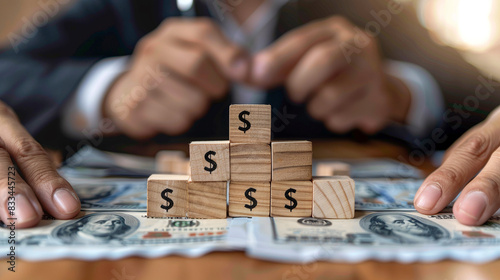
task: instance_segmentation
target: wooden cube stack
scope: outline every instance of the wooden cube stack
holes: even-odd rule
[[[229,216],[235,217],[256,216],[269,216],[270,203],[271,181],[271,105],[231,105],[229,115],[229,132],[231,163],[231,180],[229,184]]]
[[[354,218],[354,181],[346,176],[312,178],[312,143],[308,141],[289,141],[271,142],[271,105],[231,105],[229,116],[229,141],[214,141],[192,142],[190,146],[190,176],[168,175],[152,175],[148,180],[148,216],[157,217],[222,218],[226,218],[228,213],[230,217],[270,216],[279,217]],[[227,191],[229,191],[227,204]]]

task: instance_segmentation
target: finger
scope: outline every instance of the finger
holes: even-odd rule
[[[210,105],[209,95],[199,88],[189,84],[180,78],[168,77],[158,90],[155,92],[154,96],[159,103],[167,107],[177,108],[181,111],[184,112],[194,119],[198,119],[205,115]]]
[[[314,118],[321,121],[325,120],[327,116],[339,111],[350,104],[354,104],[360,97],[361,89],[364,84],[359,82],[359,76],[354,68],[350,68],[350,70],[341,72],[338,76],[320,87],[315,95],[311,99],[307,105],[309,114]]]
[[[0,202],[2,206],[0,208],[0,219],[8,226],[11,222],[15,222],[16,228],[25,228],[35,226],[40,220],[43,214],[42,208],[31,188],[27,184],[19,175],[12,162],[8,153],[4,148],[0,148]]]
[[[329,40],[312,47],[297,64],[292,71],[286,81],[286,86],[291,98],[294,102],[300,103],[304,102],[310,93],[321,85],[330,78],[334,77],[348,65],[347,59],[344,56],[339,44],[336,40]],[[359,84],[364,80],[359,80],[354,83]]]
[[[470,182],[464,189],[455,203],[453,211],[457,220],[463,224],[472,226],[475,225],[480,225],[487,221],[500,207],[500,149],[497,149],[492,155],[490,159],[484,167],[479,175]]]
[[[477,133],[478,129],[479,131],[481,127],[481,124],[480,124],[470,129],[465,133],[457,140],[446,150],[442,160],[442,162],[445,162],[448,158],[451,154],[452,155],[455,149],[466,141],[471,136]]]
[[[286,34],[270,47],[256,55],[252,64],[252,83],[264,87],[271,87],[283,82],[293,68],[307,51],[317,44],[331,39],[336,35],[335,30],[331,28],[330,24],[325,24],[325,21],[318,21],[294,30]]]
[[[166,44],[161,48],[157,48],[156,59],[160,62],[162,66],[171,71],[173,71],[172,75],[177,75],[207,92],[213,99],[220,99],[227,92],[229,83],[216,66],[208,53],[203,49],[198,46],[183,44],[171,44]]]
[[[484,167],[489,157],[500,144],[500,132],[497,128],[500,124],[500,120],[493,119],[484,124],[482,128],[469,136],[453,149],[453,153],[451,153],[441,166],[426,179],[416,194],[415,203],[415,208],[420,212],[427,214],[435,213],[441,210],[450,203],[470,180]]]
[[[43,208],[55,218],[66,219],[74,217],[80,210],[80,202],[76,194],[68,182],[58,174],[53,164],[48,157],[45,151],[29,134],[21,125],[18,121],[8,116],[2,115],[0,118],[0,130],[4,133],[2,137],[6,150],[16,162],[20,168],[28,185],[32,188]]]
[[[206,18],[193,20],[191,19],[179,19],[175,28],[167,29],[165,36],[173,36],[179,40],[185,41],[199,45],[206,49],[213,59],[216,64],[228,78],[241,82],[245,81],[248,76],[250,68],[250,59],[248,54],[243,48],[228,40],[219,27],[213,20]]]
[[[192,125],[194,120],[188,115],[184,112],[172,106],[166,106],[152,100],[147,100],[141,110],[141,119],[143,123],[149,125],[155,129],[153,130],[169,135],[179,135],[185,133]]]
[[[386,124],[388,119],[386,109],[388,106],[385,100],[376,92],[371,92],[365,87],[353,93],[354,96],[352,101],[346,102],[339,110],[332,112],[325,124],[332,131],[346,132],[357,127],[367,134],[372,134],[383,128]]]

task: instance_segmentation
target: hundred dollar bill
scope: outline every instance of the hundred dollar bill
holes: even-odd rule
[[[67,178],[85,178],[92,177],[96,178],[101,177],[148,177],[150,174],[155,172],[155,162],[154,158],[144,157],[133,155],[107,152],[96,149],[90,146],[85,146],[63,163],[65,165],[58,170],[61,175]]]
[[[355,262],[373,259],[383,261],[413,262],[418,261],[435,261],[449,258],[461,261],[478,262],[489,261],[500,257],[500,217],[496,216],[492,218],[482,226],[472,227],[460,224],[452,214],[445,213],[428,216],[413,212],[363,212],[359,211],[354,219],[345,219],[332,220],[309,218],[253,218],[252,223],[252,229],[249,234],[252,241],[247,249],[247,253],[256,257],[277,261],[300,262],[309,262],[321,260],[334,261]]]
[[[387,179],[355,179],[355,210],[415,210],[413,204],[414,195],[424,180],[406,179],[399,179],[395,180]]]
[[[415,195],[417,191],[423,182],[423,180],[417,179],[355,179],[355,210],[374,211],[414,211],[415,209],[413,203]],[[453,202],[442,211],[444,212],[450,212],[453,206]]]
[[[230,221],[225,219],[212,220],[208,219],[182,219],[148,218],[143,213],[131,212],[82,212],[78,217],[72,220],[55,220],[45,216],[38,226],[30,229],[15,229],[10,225],[1,225],[0,230],[0,253],[3,257],[13,251],[18,257],[30,260],[43,260],[69,257],[88,260],[103,258],[109,258],[114,259],[129,256],[157,257],[172,254],[177,254],[189,256],[198,256],[214,250],[228,250],[241,249],[237,243],[229,243],[227,236]]]
[[[82,210],[93,211],[146,211],[147,207],[147,179],[81,179],[70,178],[69,181],[72,185],[81,200]]]

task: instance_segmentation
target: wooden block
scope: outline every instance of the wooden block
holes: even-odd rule
[[[230,179],[230,164],[229,141],[203,141],[199,142],[190,142],[190,155],[191,177],[192,181],[206,182],[213,181],[226,181]]]
[[[234,217],[266,216],[269,216],[270,210],[270,182],[235,182],[231,181],[229,185],[229,216]]]
[[[180,151],[159,151],[156,155],[156,171],[160,173],[179,174],[185,175],[189,175],[190,171],[190,167],[189,158],[186,157],[184,152]]]
[[[230,105],[229,122],[229,137],[231,143],[265,143],[269,144],[271,140],[271,105]]]
[[[263,144],[259,143],[255,144],[239,143],[230,143],[230,154],[231,160],[230,164],[231,172],[231,181],[256,182],[271,182],[271,149],[269,144]]]
[[[177,175],[153,174],[148,178],[147,185],[147,215],[150,217],[186,217],[188,206],[188,201],[187,184],[190,176],[185,175]]]
[[[311,217],[312,211],[313,185],[311,181],[273,181],[271,184],[271,216],[276,217]]]
[[[316,167],[316,176],[350,176],[350,165],[342,162],[326,162],[324,163],[318,163]]]
[[[275,142],[271,143],[272,161],[272,181],[307,181],[312,179],[312,143],[309,141],[287,141],[285,142]]]
[[[227,182],[198,182],[188,181],[188,211],[187,216],[190,218],[225,219],[227,216]]]
[[[334,176],[330,177],[315,177],[313,180],[313,205],[312,216],[316,218],[334,219],[336,218],[345,219],[354,217],[355,195],[355,185],[354,180],[346,176]]]

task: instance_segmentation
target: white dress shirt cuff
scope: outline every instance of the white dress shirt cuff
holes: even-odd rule
[[[444,103],[442,94],[438,84],[432,76],[424,69],[412,63],[388,60],[385,66],[386,73],[403,81],[411,93],[411,103],[406,121],[406,126],[413,135],[417,137],[424,137],[438,124],[444,110]]]
[[[128,65],[129,56],[122,56],[103,59],[95,64],[87,73],[80,83],[73,98],[69,102],[64,109],[62,127],[67,136],[77,139],[81,139],[85,137],[84,130],[90,131],[99,127],[99,123],[102,119],[102,106],[106,93],[117,77],[128,69]]]

